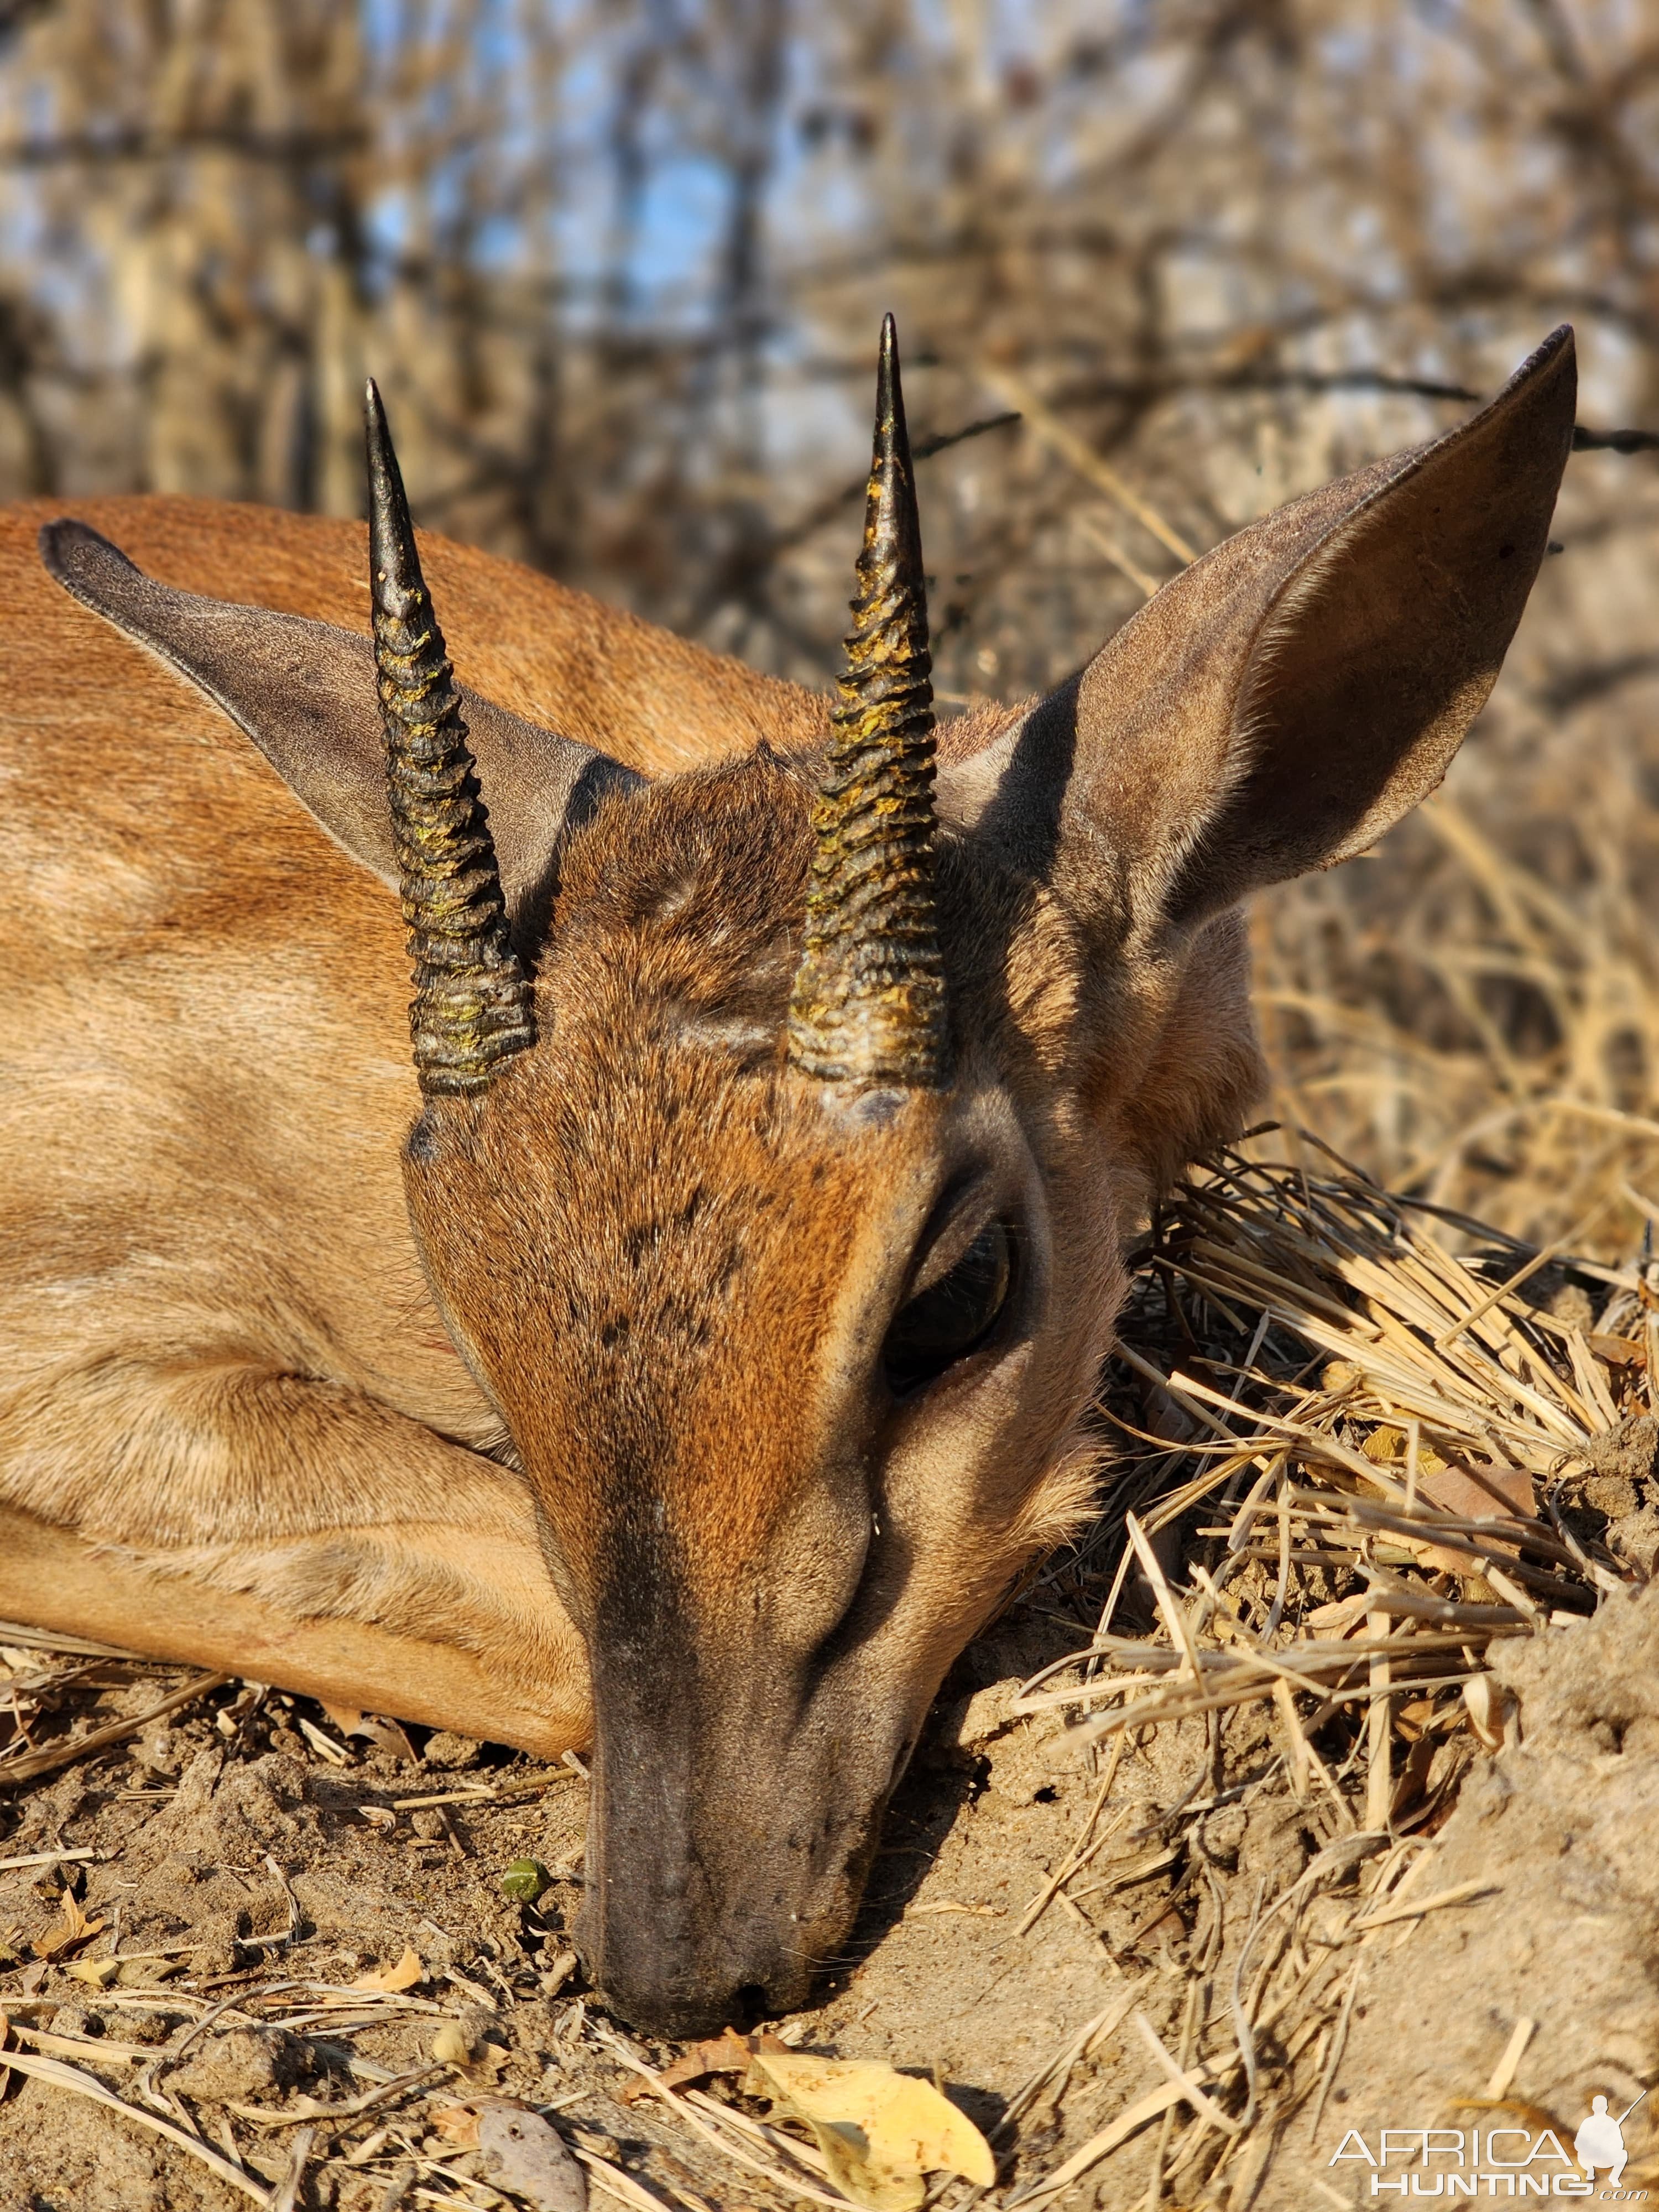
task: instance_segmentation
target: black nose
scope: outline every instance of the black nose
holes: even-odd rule
[[[638,2032],[676,2041],[714,2034],[727,2026],[744,2033],[763,2020],[801,2008],[810,1995],[810,1978],[801,1974],[787,1987],[751,1979],[738,1982],[732,1974],[714,1973],[695,1978],[670,1972],[665,1977],[619,1973],[613,1969],[603,1972],[598,1980],[598,1995],[606,2008]]]
[[[711,2034],[729,2025],[744,2030],[765,2018],[801,2008],[810,1997],[812,1970],[803,1951],[783,1947],[763,1923],[722,1927],[715,1911],[684,1912],[665,1908],[661,1899],[626,1889],[619,1899],[613,1891],[606,1910],[590,1892],[576,1930],[577,1948],[604,2004],[640,2032],[677,2040]]]

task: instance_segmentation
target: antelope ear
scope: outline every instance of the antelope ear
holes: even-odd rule
[[[297,617],[185,593],[148,578],[112,544],[81,521],[58,519],[42,526],[39,540],[44,566],[69,592],[200,688],[249,737],[330,836],[391,887],[398,888],[398,867],[386,792],[386,753],[370,638]],[[542,728],[467,690],[460,696],[511,914],[536,900],[562,830],[584,815],[605,789],[641,781],[609,757]]]
[[[1253,890],[1359,853],[1436,786],[1492,688],[1544,555],[1556,493],[1571,441],[1577,387],[1572,332],[1563,326],[1543,344],[1481,415],[1429,447],[1378,463],[1294,503],[1226,541],[1164,588],[1084,670],[983,752],[940,772],[940,811],[1000,843],[1022,866],[1050,879],[1082,919],[1128,931],[1192,930]]]

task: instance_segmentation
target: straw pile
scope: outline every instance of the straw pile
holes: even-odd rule
[[[1141,1984],[1133,2023],[1164,2078],[1057,2167],[1006,2200],[1031,2207],[1061,2197],[1155,2119],[1163,2128],[1146,2203],[1248,2204],[1292,2115],[1317,2117],[1335,2080],[1361,1967],[1436,1911],[1468,1904],[1482,1884],[1435,1889],[1432,1841],[1471,1758],[1503,1742],[1506,1713],[1484,1665],[1494,1639],[1559,1632],[1593,1611],[1601,1593],[1646,1577],[1659,1537],[1650,1382],[1659,1279],[1644,1263],[1619,1270],[1499,1240],[1479,1224],[1385,1193],[1304,1134],[1283,1131],[1272,1162],[1229,1152],[1191,1175],[1155,1225],[1099,1412],[1122,1442],[1111,1505],[1079,1564],[1110,1575],[1091,1645],[1025,1684],[1019,1711],[1066,1710],[1105,1761],[1090,1821],[1030,1917],[1055,1896],[1086,1904],[1161,1848],[1170,1868],[1170,1902],[1199,1895],[1188,1942]],[[1228,1805],[1269,1816],[1280,1798],[1320,1846],[1280,1892],[1228,1881],[1205,1845],[1205,1823]],[[1124,1745],[1146,1746],[1184,1729],[1194,1741],[1191,1784],[1166,1814],[1128,1834],[1111,1815],[1112,1785]],[[1176,2034],[1159,2039],[1146,2017],[1159,1979]]]

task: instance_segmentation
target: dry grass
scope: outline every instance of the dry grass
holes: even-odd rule
[[[1273,1075],[1273,1112],[1316,1131],[1389,1187],[1462,1211],[1522,1237],[1571,1236],[1577,1249],[1612,1257],[1635,1250],[1659,1212],[1659,944],[1651,922],[1659,897],[1659,833],[1648,685],[1577,712],[1547,713],[1527,684],[1528,653],[1517,648],[1516,666],[1443,793],[1423,806],[1368,860],[1284,889],[1260,902],[1255,919],[1258,1007]],[[1540,653],[1570,629],[1565,612],[1546,604],[1528,618]]]
[[[1382,1191],[1306,1137],[1267,1131],[1279,1158],[1270,1164],[1230,1153],[1193,1174],[1156,1227],[1102,1413],[1124,1437],[1125,1455],[1109,1511],[1072,1570],[1075,1593],[1113,1564],[1089,1649],[1026,1683],[1020,1710],[1072,1713],[1079,1741],[1121,1746],[1187,1726],[1195,1758],[1185,1796],[1128,1837],[1110,1817],[1115,1748],[1087,1823],[1028,1923],[1055,1897],[1078,1903],[1144,1869],[1149,1849],[1211,1884],[1183,1949],[1135,1989],[1136,2024],[1165,2078],[1008,2203],[1046,2204],[1158,2121],[1163,2130],[1146,2203],[1243,2204],[1295,2115],[1317,2116],[1336,2077],[1354,1992],[1377,1947],[1401,1942],[1428,1915],[1469,1904],[1481,1884],[1436,1885],[1433,1838],[1477,1750],[1502,1743],[1508,1716],[1481,1663],[1495,1638],[1535,1635],[1589,1613],[1601,1591],[1644,1578],[1658,1535],[1650,1370],[1659,1310],[1651,1270],[1553,1259]],[[1294,1881],[1246,1897],[1216,1870],[1201,1832],[1219,1808],[1270,1816],[1275,1801],[1323,1842]],[[1180,2025],[1174,2051],[1145,2017],[1158,2002]],[[1228,1728],[1254,1708],[1271,1715],[1270,1729]],[[1447,1236],[1485,1248],[1457,1257]]]

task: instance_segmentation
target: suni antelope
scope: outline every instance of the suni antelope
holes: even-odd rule
[[[745,2006],[793,2007],[852,1922],[884,1807],[947,1667],[1030,1563],[1089,1512],[1094,1460],[1082,1420],[1126,1285],[1120,1253],[1159,1188],[1196,1152],[1237,1132],[1259,1080],[1239,903],[1252,890],[1361,851],[1436,784],[1491,688],[1540,562],[1575,414],[1572,336],[1558,331],[1482,414],[1430,447],[1372,465],[1242,531],[1176,577],[1052,695],[933,727],[921,542],[890,320],[853,631],[834,708],[494,559],[413,533],[379,398],[369,391],[370,563],[351,525],[171,498],[94,500],[72,521],[25,506],[0,516],[8,677],[0,687],[5,1015],[0,1039],[0,1613],[549,1753],[593,1747],[583,1955],[610,2002],[644,2028],[701,2032]]]

